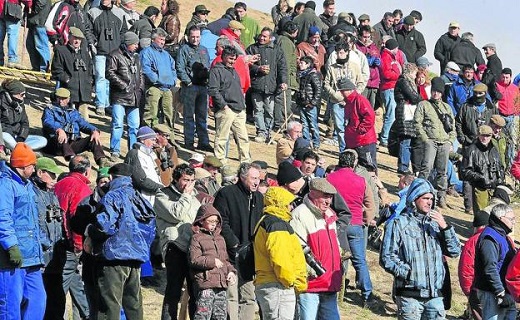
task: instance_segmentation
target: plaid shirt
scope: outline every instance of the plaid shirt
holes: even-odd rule
[[[388,272],[394,275],[394,285],[397,290],[402,289],[420,291],[421,297],[430,298],[439,296],[438,292],[442,288],[445,274],[443,263],[443,255],[450,257],[456,257],[460,254],[461,246],[454,229],[450,226],[444,230],[440,230],[438,224],[422,214],[409,209],[386,225],[380,257],[380,265]]]

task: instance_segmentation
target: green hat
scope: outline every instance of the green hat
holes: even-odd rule
[[[36,170],[40,170],[49,172],[53,173],[57,175],[59,175],[64,172],[58,167],[53,159],[46,157],[41,157],[37,159],[36,166]]]
[[[70,91],[68,89],[64,88],[59,88],[55,91],[55,95],[56,97],[65,99],[70,97]]]
[[[98,169],[96,181],[97,182],[102,179],[105,178],[109,178],[110,176],[110,174],[108,172],[110,168],[111,167],[102,167]]]
[[[203,164],[211,166],[216,168],[220,168],[224,165],[222,163],[217,157],[209,155],[210,156],[206,156],[203,162]]]
[[[75,27],[70,27],[69,30],[69,35],[73,36],[74,37],[79,39],[83,39],[85,38],[84,34],[79,28]]]

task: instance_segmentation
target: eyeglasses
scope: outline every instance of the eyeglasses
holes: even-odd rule
[[[205,222],[213,224],[215,224],[219,223],[219,220],[217,219],[206,219]]]

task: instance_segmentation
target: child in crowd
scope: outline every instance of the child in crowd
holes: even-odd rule
[[[303,127],[303,138],[312,142],[314,150],[318,150],[320,145],[320,140],[318,122],[318,108],[321,102],[321,93],[322,83],[321,76],[314,66],[314,61],[312,57],[308,56],[303,56],[299,62],[299,71],[298,75],[300,79],[299,83],[300,85],[299,91],[296,95],[296,102],[301,111],[301,120]]]
[[[190,273],[194,281],[196,296],[196,307],[195,320],[209,319],[216,320],[225,320],[227,317],[227,297],[226,292],[227,286],[235,283],[237,279],[236,275],[236,271],[229,261],[225,241],[221,234],[222,219],[218,211],[214,208],[212,204],[204,204],[199,209],[192,228],[194,233],[191,242],[189,251]]]

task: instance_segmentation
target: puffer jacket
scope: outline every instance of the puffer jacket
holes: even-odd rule
[[[36,203],[36,197],[33,184],[29,181],[22,179],[13,169],[9,167],[5,161],[0,161],[0,190],[2,190],[2,197],[0,197],[0,219],[4,222],[0,224],[0,269],[12,268],[9,260],[8,249],[15,245],[18,245],[22,256],[22,267],[39,266],[44,265],[44,257],[41,244],[41,236],[38,219],[38,209]]]
[[[64,45],[68,44],[70,27],[77,27],[83,32],[86,41],[82,41],[82,48],[86,49],[88,45],[93,44],[96,42],[92,29],[92,24],[87,12],[83,8],[80,3],[73,0],[67,0],[55,5],[59,5],[53,18],[52,25],[46,29],[51,43],[56,43]]]
[[[422,141],[432,140],[439,143],[452,142],[456,135],[455,125],[455,121],[449,105],[441,101],[428,100],[430,101],[425,100],[418,103],[414,116],[414,125],[417,133],[417,137]],[[448,114],[449,117],[452,124],[453,130],[448,133],[445,130],[437,111],[432,108],[437,108],[440,114]]]
[[[379,66],[380,76],[381,77],[380,90],[394,89],[398,79],[402,72],[403,67],[404,63],[403,57],[399,54],[396,55],[386,48],[381,51],[381,65]]]
[[[489,126],[491,115],[498,114],[498,110],[496,106],[486,99],[484,112],[480,113],[478,111],[472,96],[467,102],[463,104],[455,118],[455,123],[457,134],[457,139],[463,146],[467,146],[473,142],[478,136],[478,127],[484,124]]]
[[[307,288],[307,272],[305,259],[300,242],[289,222],[291,219],[291,213],[287,208],[296,197],[288,191],[280,187],[270,187],[266,193],[264,199],[264,216],[256,227],[258,231],[254,240],[255,271],[256,271],[255,285],[270,283],[279,283],[285,288],[294,287],[296,292],[304,292]]]
[[[462,166],[461,175],[464,181],[468,181],[473,186],[482,189],[493,189],[498,185],[505,181],[505,176],[499,153],[495,146],[491,142],[485,147],[479,140],[477,140],[464,150],[464,156],[462,162]]]
[[[363,77],[359,65],[355,63],[349,58],[348,62],[341,64],[337,62],[327,67],[324,83],[324,89],[328,96],[330,102],[334,103],[338,103],[344,101],[344,99],[342,95],[337,88],[337,82],[343,78],[347,78],[351,80],[356,86],[356,87],[360,93],[359,88],[364,87]]]
[[[145,262],[149,260],[150,250],[150,246],[155,236],[155,214],[150,203],[141,196],[132,186],[131,177],[123,177],[114,178],[109,185],[109,190],[100,201],[95,224],[88,227],[88,235],[92,238],[94,247],[94,253],[104,260],[113,261]]]
[[[144,48],[140,53],[141,64],[146,86],[155,86],[161,89],[166,90],[176,85],[177,77],[175,62],[174,60],[168,52],[154,43],[153,43],[148,47]]]
[[[356,48],[362,53],[366,56],[369,65],[370,75],[366,87],[369,88],[379,88],[380,82],[380,76],[378,67],[381,63],[380,56],[380,52],[375,43],[371,42],[369,45],[365,45],[358,40],[356,43]]]
[[[61,108],[60,106],[52,105],[45,108],[42,117],[42,127],[43,133],[46,138],[52,138],[56,136],[56,129],[63,129],[68,125],[72,125],[72,131],[67,133],[69,139],[76,140],[80,138],[82,133],[91,134],[99,129],[86,121],[75,108],[69,105],[68,109]]]
[[[369,101],[362,95],[356,91],[354,91],[346,98],[345,113],[345,143],[347,147],[352,149],[374,143],[377,141],[377,136],[375,130],[375,113]]]
[[[220,110],[227,105],[234,111],[239,112],[245,109],[245,99],[242,90],[240,78],[236,70],[225,66],[224,63],[217,63],[210,69],[208,89],[208,94],[212,99],[213,107],[216,112]]]
[[[458,269],[459,284],[463,292],[466,296],[469,296],[472,288],[475,277],[475,257],[476,245],[479,238],[484,228],[479,229],[467,240],[462,249],[459,262]]]
[[[405,53],[408,62],[415,63],[417,58],[421,57],[425,54],[427,50],[426,45],[423,34],[414,28],[409,32],[403,28],[396,33],[396,39],[399,45],[399,49]]]
[[[283,51],[280,47],[276,46],[272,42],[265,45],[261,45],[257,43],[253,44],[246,49],[246,54],[251,55],[260,54],[260,61],[254,64],[250,65],[250,71],[252,84],[251,88],[253,92],[268,94],[272,94],[276,93],[280,84],[285,83],[287,84],[287,74],[288,76],[286,61]],[[269,73],[265,74],[258,70],[260,65],[269,65],[270,69]]]
[[[201,85],[201,81],[207,81],[207,79],[198,79],[193,71],[194,64],[196,63],[207,69],[209,72],[210,64],[209,55],[207,49],[201,45],[197,46],[188,43],[181,46],[178,52],[176,61],[176,65],[177,75],[182,84],[186,86],[192,84]]]
[[[198,290],[221,288],[228,288],[227,275],[231,272],[236,273],[236,270],[230,262],[227,252],[225,241],[221,234],[222,219],[218,211],[211,206],[212,210],[203,210],[203,206],[198,212],[192,227],[193,233],[190,244],[189,251],[190,274],[194,281],[195,285]],[[202,228],[202,221],[211,216],[218,217],[219,222],[213,231]],[[217,257],[225,266],[217,268],[214,261]]]
[[[309,105],[313,107],[320,107],[322,86],[321,75],[314,69],[309,69],[305,71],[304,70],[302,75],[299,80],[300,89],[296,94],[296,101],[299,107],[303,108]]]
[[[172,243],[184,252],[188,252],[192,231],[191,227],[196,217],[197,212],[201,204],[197,197],[198,193],[195,189],[191,194],[181,193],[173,183],[168,187],[166,187],[157,192],[154,205],[154,209],[157,215],[157,229],[159,233],[163,256],[166,252],[168,244]]]
[[[25,106],[23,103],[19,103],[13,100],[9,93],[6,91],[0,91],[0,120],[3,132],[8,133],[19,142],[25,141],[25,140],[29,134],[29,122],[27,114],[25,110]]]
[[[400,137],[416,137],[416,132],[413,119],[405,120],[405,104],[409,104],[415,106],[424,99],[419,95],[415,83],[411,83],[409,80],[402,76],[398,80],[394,89],[394,98],[396,102],[395,117],[395,121],[394,123],[395,129]]]
[[[138,54],[129,52],[123,43],[120,48],[110,53],[107,63],[106,76],[110,83],[110,99],[112,104],[119,104],[123,106],[139,107],[142,94],[144,90],[144,79],[140,60]]]
[[[93,33],[96,40],[97,55],[107,55],[118,48],[121,44],[124,38],[124,35],[127,31],[127,25],[125,15],[123,10],[113,4],[109,7],[104,6],[100,3],[99,7],[94,7],[89,10],[89,15],[90,15],[93,27]]]

